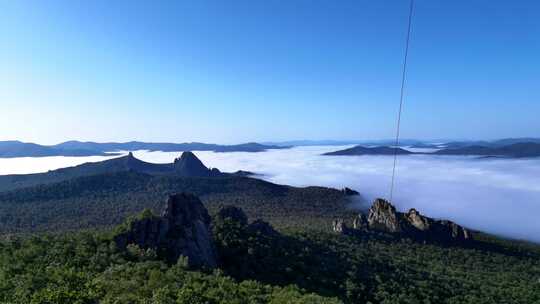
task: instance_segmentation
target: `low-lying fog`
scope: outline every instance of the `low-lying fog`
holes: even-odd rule
[[[428,216],[449,219],[471,228],[502,235],[540,242],[540,159],[481,159],[466,157],[413,155],[409,156],[399,156],[394,201],[398,208],[404,210],[414,207]],[[197,156],[209,167],[216,167],[223,171],[245,170],[263,174],[261,178],[277,183],[299,186],[316,185],[340,188],[347,186],[359,191],[363,196],[354,207],[365,208],[374,197],[387,197],[389,193],[390,179],[393,161],[391,156],[321,156],[322,153],[341,149],[346,147],[325,146],[323,147],[300,147],[284,150],[275,150],[259,153],[248,153],[242,152],[228,153],[196,152]],[[88,161],[99,161],[107,157],[48,157],[44,158],[28,158],[0,159],[0,174],[40,172],[61,167],[76,165]],[[134,156],[149,162],[163,163],[170,162],[182,153],[136,151]]]

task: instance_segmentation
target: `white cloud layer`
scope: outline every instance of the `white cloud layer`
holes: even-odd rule
[[[394,198],[394,202],[398,209],[405,210],[413,207],[431,217],[450,219],[468,227],[500,235],[540,242],[540,159],[479,159],[468,157],[412,155],[399,157]],[[198,152],[196,153],[207,166],[216,167],[223,171],[247,170],[263,174],[262,178],[278,183],[299,186],[317,185],[341,188],[346,186],[359,191],[363,197],[356,207],[365,208],[374,197],[388,197],[392,167],[392,156],[321,156],[322,153],[337,150],[344,147],[327,147],[300,147],[284,150],[273,150],[261,153],[246,153],[242,152],[228,153]],[[89,161],[99,161],[107,157],[47,157],[45,158],[30,158],[0,159],[0,174],[40,172],[78,164]],[[135,156],[146,161],[160,163],[170,162],[181,153],[135,151]]]

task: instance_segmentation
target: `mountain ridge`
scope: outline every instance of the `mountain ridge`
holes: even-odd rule
[[[326,153],[322,154],[328,156],[381,155],[394,155],[394,153],[401,155],[456,155],[471,156],[494,157],[524,158],[531,157],[540,157],[540,143],[532,142],[521,142],[512,144],[500,146],[492,146],[474,145],[459,147],[445,148],[432,152],[415,152],[400,148],[382,146],[374,147],[356,146],[341,150]]]
[[[97,142],[85,142],[73,140],[54,145],[41,145],[33,143],[28,143],[15,140],[9,141],[0,141],[0,158],[31,157],[66,156],[112,156],[117,155],[121,151],[132,151],[141,150],[171,152],[198,151],[229,152],[261,152],[270,149],[286,149],[291,147],[287,146],[266,145],[254,142],[250,142],[241,144],[229,145],[210,144],[197,142],[183,143],[157,143],[133,141],[120,143],[114,142],[99,143]]]

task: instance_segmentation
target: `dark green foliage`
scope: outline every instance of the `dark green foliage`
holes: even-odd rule
[[[338,297],[348,303],[529,303],[540,303],[540,250],[538,246],[493,239],[479,234],[479,240],[467,247],[450,247],[418,243],[407,239],[394,239],[381,234],[367,232],[360,237],[344,236],[318,232],[305,232],[270,237],[250,234],[246,227],[232,221],[217,222],[214,234],[223,263],[224,272],[240,280],[252,279],[274,285],[293,284],[322,295]]]
[[[336,300],[322,297],[307,293],[296,286],[276,287],[252,281],[238,282],[222,274],[219,270],[209,273],[191,271],[186,268],[186,263],[181,259],[175,265],[169,265],[157,259],[155,254],[143,252],[135,246],[125,252],[119,252],[111,241],[99,235],[80,233],[75,235],[33,238],[25,240],[16,240],[0,243],[0,303],[29,304],[45,303],[65,304],[122,303],[128,304],[149,303],[208,303],[212,304],[249,303],[340,303]]]
[[[355,236],[342,236],[328,232],[332,218],[346,214],[344,193],[336,190],[318,187],[298,188],[283,186],[245,177],[189,178],[150,175],[128,171],[82,177],[59,183],[0,193],[0,231],[6,241],[0,242],[0,303],[275,303],[339,303],[334,299],[347,303],[441,303],[445,304],[540,303],[540,249],[538,245],[505,240],[475,233],[475,242],[461,246],[427,244],[374,232],[363,232]],[[212,227],[221,267],[210,273],[188,269],[186,260],[182,258],[172,265],[155,252],[130,245],[121,252],[111,240],[112,233],[127,229],[132,221],[128,220],[115,229],[106,230],[145,209],[133,219],[151,217],[158,213],[167,195],[184,191],[198,194],[214,216]],[[220,206],[240,206],[250,219],[262,218],[272,223],[282,234],[255,229],[232,207],[218,213]],[[83,228],[105,230],[101,232],[68,234],[64,232]],[[28,236],[29,232],[55,231],[53,236]]]
[[[531,244],[511,242],[480,235],[478,242],[468,248],[427,245],[404,239],[398,240],[371,233],[356,237],[311,231],[266,235],[250,231],[247,224],[226,218],[214,223],[214,235],[221,262],[220,268],[212,272],[201,272],[188,269],[186,260],[182,258],[172,265],[158,258],[155,252],[130,245],[126,251],[119,251],[106,233],[81,233],[13,239],[0,242],[0,303],[126,303],[338,303],[337,298],[347,303],[540,303],[540,247]]]
[[[210,212],[215,212],[222,204],[242,207],[250,218],[262,218],[280,227],[304,225],[308,225],[314,222],[325,223],[335,215],[345,211],[346,198],[339,190],[319,187],[297,188],[279,185],[252,178],[241,177],[188,178],[173,176],[154,176],[130,171],[81,177],[49,185],[43,185],[0,193],[0,234],[4,233],[50,232],[115,226],[122,223],[125,218],[148,208],[159,214],[166,198],[170,194],[182,192],[190,192],[199,196]],[[296,217],[302,217],[303,221],[297,221]]]

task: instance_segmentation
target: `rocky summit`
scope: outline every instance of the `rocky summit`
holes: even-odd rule
[[[345,234],[357,234],[363,231],[379,231],[426,241],[441,242],[461,242],[471,240],[473,235],[465,228],[453,222],[446,220],[436,220],[423,215],[415,209],[411,209],[406,213],[398,212],[392,204],[383,199],[376,199],[369,210],[367,217],[361,213],[354,218],[352,228],[348,227],[343,219],[336,219],[333,223],[333,229],[336,233]]]
[[[175,159],[173,165],[175,173],[181,176],[192,177],[207,177],[220,175],[222,173],[217,169],[215,168],[211,170],[204,165],[195,155],[193,152],[187,151],[183,152],[180,158]]]
[[[151,248],[164,255],[171,261],[175,261],[181,256],[187,257],[190,266],[197,267],[203,266],[213,268],[217,266],[216,256],[210,230],[211,218],[199,198],[191,194],[183,193],[170,196],[166,202],[166,207],[161,216],[155,216],[150,213],[145,213],[141,216],[127,223],[123,230],[113,238],[119,248],[126,248],[130,243],[146,249]]]

